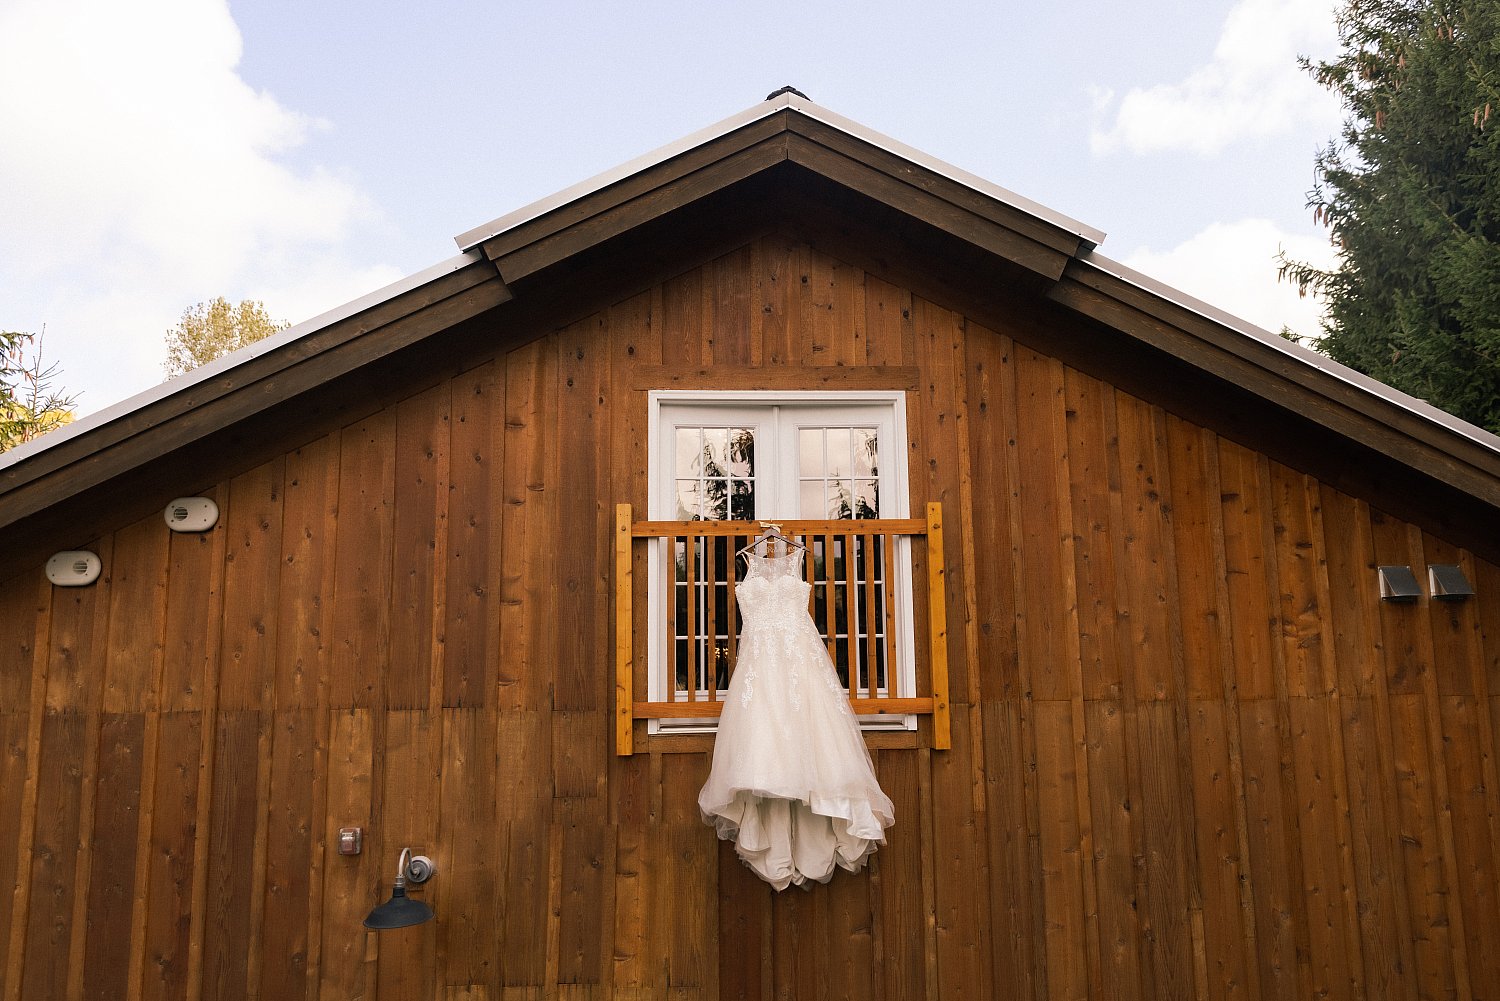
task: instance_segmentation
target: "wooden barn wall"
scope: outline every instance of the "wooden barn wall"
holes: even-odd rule
[[[1500,694],[1500,571],[1442,540],[1026,347],[1056,333],[988,329],[798,243],[772,236],[513,350],[209,490],[224,516],[208,535],[173,535],[152,518],[96,541],[106,572],[98,586],[55,590],[30,573],[0,588],[0,866],[15,891],[0,903],[0,1001],[37,998],[943,998],[1393,998],[1493,996],[1500,986],[1500,801],[1493,720]],[[644,385],[710,368],[721,386],[837,385],[916,376],[910,399],[912,501],[945,504],[954,749],[878,746],[874,758],[899,820],[867,873],[776,896],[696,816],[706,745],[658,740],[627,760],[611,751],[609,516],[615,501],[645,502]],[[402,845],[426,850],[440,871],[422,892],[439,920],[405,933],[366,934],[360,919],[386,893]],[[1373,565],[1459,562],[1479,592],[1465,603],[1381,604]],[[364,827],[363,855],[335,854],[337,828]]]

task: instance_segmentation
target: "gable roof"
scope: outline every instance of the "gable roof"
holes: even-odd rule
[[[1428,479],[1500,513],[1500,438],[1149,278],[1097,253],[1105,234],[858,124],[793,93],[783,93],[675,143],[459,235],[459,255],[0,456],[0,532],[21,529],[50,552],[57,531],[87,533],[103,527],[75,518],[84,501],[148,488],[166,462],[206,462],[232,444],[246,448],[244,427],[254,424],[256,438],[306,422],[308,406],[325,417],[358,413],[362,391],[381,382],[371,374],[403,366],[425,339],[526,302],[543,278],[655,227],[730,227],[719,213],[730,194],[753,199],[787,186],[793,178],[813,178],[824,192],[845,192],[979,260],[996,262],[1038,295],[1101,324],[1114,336],[1157,351],[1314,423],[1333,437],[1385,456]],[[22,543],[0,547],[0,576],[38,557]],[[137,516],[165,502],[154,493]]]

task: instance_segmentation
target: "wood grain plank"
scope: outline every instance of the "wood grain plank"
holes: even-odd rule
[[[226,709],[218,717],[219,732],[214,743],[215,762],[208,830],[203,835],[210,843],[207,859],[208,889],[203,948],[203,997],[227,1000],[251,995],[251,964],[258,966],[259,956],[251,953],[252,945],[258,944],[258,930],[252,935],[254,920],[251,904],[256,880],[264,876],[253,863],[259,814],[266,811],[259,785],[262,716],[258,710]]]
[[[341,436],[333,433],[285,455],[282,515],[282,539],[275,678],[275,706],[287,709],[311,709],[326,695],[333,601]]]
[[[662,283],[662,326],[661,357],[666,365],[707,365],[712,360],[703,356],[703,348],[707,338],[704,326],[704,311],[703,268],[694,268]]]
[[[1222,525],[1229,618],[1234,624],[1234,635],[1237,690],[1241,699],[1262,699],[1275,697],[1273,611],[1266,566],[1265,517],[1269,508],[1260,492],[1255,453],[1224,439],[1218,439],[1217,455],[1221,492],[1220,516]]]
[[[317,709],[285,709],[276,711],[273,722],[269,800],[264,804],[268,817],[263,909],[260,954],[251,958],[259,965],[261,994],[266,997],[306,998],[311,984],[309,969],[313,884],[313,847],[323,829],[323,817],[315,802],[314,776],[322,765],[318,755]]]
[[[501,638],[506,652],[498,664],[499,706],[501,710],[550,708],[549,684],[553,676],[555,640],[555,603],[557,516],[557,455],[549,440],[555,417],[556,385],[556,345],[539,340],[507,355],[502,531],[503,537],[519,543],[503,547],[500,619]]]
[[[0,906],[0,940],[5,946],[5,961],[0,964],[0,997],[12,1001],[19,997],[31,890],[30,870],[33,851],[38,793],[40,752],[47,683],[45,674],[50,658],[50,610],[55,588],[45,581],[15,579],[0,587],[0,611],[6,613],[0,628],[4,646],[0,646],[0,693],[5,696],[0,715],[5,722],[0,762],[0,845],[15,849],[9,867],[0,870],[11,878],[13,889],[9,906]]]
[[[1288,839],[1295,836],[1295,820],[1285,816],[1281,785],[1282,756],[1275,700],[1258,699],[1242,701],[1240,707],[1246,812],[1250,834],[1250,871],[1255,890],[1255,926],[1259,980],[1262,992],[1273,997],[1299,997],[1297,935],[1295,923],[1300,913],[1294,901],[1294,888],[1300,879],[1291,862]]]
[[[1132,998],[1150,993],[1142,984],[1141,904],[1137,896],[1135,865],[1143,855],[1132,790],[1133,759],[1136,754],[1134,728],[1118,701],[1091,698],[1084,703],[1087,716],[1085,728],[1090,780],[1088,791],[1091,820],[1096,836],[1096,847],[1089,862],[1095,870],[1098,897],[1097,954],[1090,957],[1087,966],[1089,993],[1108,999]]]
[[[1490,813],[1479,729],[1482,724],[1481,710],[1472,696],[1444,696],[1440,701],[1441,718],[1453,830],[1453,866],[1459,874],[1455,886],[1458,907],[1463,911],[1470,979],[1477,997],[1500,988],[1500,952],[1493,947],[1492,930],[1500,928],[1500,902],[1497,898],[1496,846],[1492,840]]]
[[[441,566],[447,550],[447,530],[450,487],[449,458],[452,399],[452,383],[447,381],[396,405],[393,503],[390,530],[392,548],[389,601],[390,669],[384,673],[385,703],[389,709],[429,709],[432,690],[444,677],[445,649],[438,633],[448,579]]]
[[[1138,737],[1141,815],[1145,859],[1142,933],[1151,957],[1152,991],[1157,998],[1188,998],[1195,994],[1190,916],[1193,909],[1188,870],[1193,832],[1193,804],[1189,790],[1180,788],[1175,706],[1163,700],[1139,701],[1134,722]]]
[[[571,543],[557,547],[556,614],[575,627],[557,632],[552,672],[554,679],[553,707],[564,710],[596,710],[608,704],[607,675],[598,670],[599,651],[607,649],[609,521],[608,472],[595,462],[556,461],[556,480],[563,502],[558,505],[557,532]],[[571,455],[602,455],[609,440],[610,407],[607,315],[596,314],[561,331],[556,342],[558,380],[555,452]]]
[[[491,705],[494,699],[495,667],[500,655],[498,604],[500,577],[501,520],[493,515],[501,500],[504,463],[504,369],[494,360],[460,376],[454,386],[451,435],[446,602],[442,609],[444,643],[443,706],[455,709]]]
[[[1106,445],[1115,438],[1114,428],[1106,425],[1105,396],[1112,391],[1107,386],[1070,368],[1064,371],[1065,427],[1072,523],[1080,664],[1084,698],[1119,700],[1123,674],[1116,632],[1122,604],[1116,593],[1117,569],[1115,565],[1111,498],[1121,490],[1117,463],[1111,461]]]
[[[146,899],[150,902],[145,912],[144,968],[141,972],[141,997],[149,999],[185,998],[190,981],[190,953],[192,942],[194,867],[204,721],[202,712],[168,712],[161,715],[155,776]]]
[[[1297,801],[1303,805],[1299,825],[1304,878],[1300,911],[1305,912],[1312,947],[1310,952],[1311,988],[1321,996],[1360,996],[1364,970],[1350,967],[1350,944],[1346,941],[1347,917],[1343,910],[1347,899],[1339,859],[1345,840],[1337,818],[1346,807],[1340,795],[1332,787],[1339,769],[1327,767],[1332,761],[1325,700],[1291,696],[1290,709]]]
[[[338,520],[335,547],[336,573],[333,598],[329,698],[330,708],[371,708],[383,693],[383,684],[390,667],[390,647],[393,526],[396,416],[389,408],[343,430],[339,452]]]
[[[1394,775],[1389,762],[1389,730],[1383,703],[1373,695],[1342,699],[1341,731],[1345,740],[1357,893],[1359,902],[1361,947],[1365,965],[1364,984],[1371,997],[1416,999],[1416,965],[1404,876],[1403,851],[1398,838]]]
[[[101,723],[99,787],[107,791],[96,806],[93,819],[91,873],[88,892],[87,922],[90,930],[79,969],[81,996],[88,999],[115,999],[127,996],[132,937],[130,933],[136,872],[138,822],[141,798],[142,759],[145,731],[144,713],[108,714]]]
[[[705,989],[718,977],[719,939],[717,928],[717,851],[713,829],[703,823],[698,813],[697,794],[707,779],[709,762],[703,754],[668,755],[662,765],[663,816],[661,849],[667,860],[667,870],[657,885],[667,912],[667,922],[661,927],[666,939],[666,986]]]
[[[29,910],[21,917],[26,922],[24,964],[11,964],[15,987],[21,999],[51,999],[68,980],[69,943],[73,927],[73,896],[76,884],[75,855],[81,833],[79,827],[82,796],[81,766],[87,739],[88,719],[83,713],[48,713],[43,722],[38,758],[37,809],[27,877],[31,889]]]
[[[911,292],[867,272],[864,276],[865,330],[865,355],[862,364],[874,366],[897,366],[910,363],[911,357],[906,350],[913,337],[911,318]]]
[[[1394,693],[1390,696],[1392,751],[1399,811],[1397,820],[1415,951],[1415,976],[1419,996],[1458,996],[1452,938],[1454,930],[1451,914],[1456,902],[1444,874],[1444,863],[1433,795],[1433,766],[1428,754],[1429,739],[1426,711],[1420,694]]]
[[[936,948],[942,997],[988,997],[993,995],[991,941],[986,931],[991,924],[989,895],[976,891],[975,874],[983,869],[985,846],[980,835],[987,821],[984,813],[973,811],[968,803],[974,771],[970,764],[972,715],[967,710],[953,714],[953,750],[935,752],[931,759],[933,804],[942,804],[932,814]],[[1076,837],[1077,823],[1072,801],[1057,803],[1061,817],[1072,817],[1070,828],[1064,819],[1062,838]],[[1063,771],[1070,779],[1075,772],[1069,743],[1069,759]],[[1082,876],[1076,865],[1067,878]]]
[[[1028,735],[1022,732],[1019,700],[985,701],[985,773],[988,802],[988,855],[991,932],[995,990],[1004,996],[1045,997],[1046,969],[1035,954],[1045,946],[1041,918],[1043,902],[1034,895],[1033,886],[1040,881],[1041,866],[1033,857],[1039,846],[1040,832],[1028,822],[1028,779],[1032,757]],[[895,763],[909,758],[905,754],[882,755],[881,781],[887,792],[886,769],[901,774]],[[888,909],[887,927],[900,928],[899,918]],[[893,972],[888,972],[887,985],[900,984]],[[891,997],[908,996],[892,988]],[[912,988],[912,996],[919,995],[919,983]]]
[[[164,653],[163,634],[167,585],[168,536],[160,519],[150,518],[116,531],[113,541],[108,647],[104,676],[103,710],[110,713],[141,712],[154,707]]]
[[[442,877],[430,885],[430,903],[443,920],[438,928],[437,959],[439,983],[497,994],[499,963],[494,951],[498,936],[500,836],[496,820],[498,809],[493,792],[497,771],[495,718],[487,709],[446,709],[442,715],[442,758],[440,764],[440,804],[437,858],[442,859]]]
[[[1191,783],[1195,817],[1193,832],[1202,871],[1202,891],[1208,996],[1217,999],[1249,997],[1249,967],[1256,961],[1245,949],[1246,937],[1241,900],[1241,885],[1250,879],[1238,834],[1237,814],[1241,806],[1239,788],[1235,785],[1223,701],[1206,697],[1190,701],[1188,740],[1193,749]]]
[[[762,364],[766,366],[785,366],[798,358],[793,332],[800,324],[800,316],[793,316],[793,291],[799,282],[793,241],[774,235],[756,240],[752,245],[752,306],[755,316],[755,337],[759,340]]]
[[[656,825],[652,823],[650,805],[651,755],[640,754],[614,761],[610,788],[618,839],[614,870],[612,980],[616,992],[647,988],[656,982],[651,950],[660,939],[651,922],[655,913],[651,903],[657,870],[663,863],[656,840],[651,836]],[[740,950],[723,950],[720,957],[728,959],[744,955]],[[732,892],[729,884],[721,879],[727,895]]]
[[[280,566],[282,551],[282,495],[285,463],[278,459],[234,478],[229,485],[229,504],[223,518],[225,539],[222,642],[218,687],[218,705],[233,712],[260,708],[275,689]]]
[[[704,265],[704,288],[708,311],[706,334],[709,346],[705,356],[715,365],[756,366],[761,362],[761,343],[751,304],[753,296],[752,248],[747,245]]]
[[[26,710],[14,711],[0,710],[0,844],[14,851],[22,835],[23,809],[26,803],[28,760],[33,754],[28,745],[29,718]],[[12,921],[18,905],[28,904],[29,881],[11,871],[13,894],[8,906],[0,906],[0,941],[8,950],[11,942]],[[19,969],[19,964],[9,969],[0,968],[0,997],[9,997],[9,986]],[[13,865],[29,862],[31,840],[28,831],[25,852],[15,854]],[[24,928],[25,906],[21,906],[22,922]],[[26,673],[30,674],[28,663]]]
[[[1326,695],[1332,691],[1336,680],[1325,670],[1332,662],[1324,655],[1329,641],[1326,633],[1327,613],[1321,585],[1327,572],[1321,532],[1315,532],[1308,501],[1318,505],[1316,482],[1278,464],[1271,464],[1270,484],[1275,533],[1278,580],[1280,637],[1285,660],[1288,694],[1294,698]]]
[[[1017,594],[1026,598],[1017,605],[1019,650],[1032,695],[1039,700],[1071,699],[1079,673],[1067,662],[1069,613],[1065,603],[1064,577],[1073,574],[1071,561],[1065,566],[1058,543],[1065,531],[1071,536],[1073,527],[1062,520],[1061,498],[1056,495],[1056,458],[1067,446],[1054,438],[1055,421],[1048,416],[1063,408],[1064,387],[1059,364],[1028,350],[1017,350],[1015,367],[1017,423],[1018,483],[1025,484],[1025,501],[1018,505],[1020,579],[1016,582]]]

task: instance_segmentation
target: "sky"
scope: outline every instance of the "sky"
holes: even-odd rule
[[[1298,67],[1298,57],[1331,58],[1338,48],[1331,0],[1109,0],[892,3],[568,2],[449,1],[441,4],[184,0],[0,0],[0,330],[45,331],[43,350],[85,416],[162,382],[166,332],[189,306],[217,297],[261,300],[274,318],[297,323],[457,254],[453,236],[730,116],[789,83],[826,108],[1108,233],[1100,252],[1263,327],[1316,334],[1320,306],[1276,278],[1277,251],[1327,266],[1334,254],[1305,204],[1317,151],[1338,135],[1338,103]]]

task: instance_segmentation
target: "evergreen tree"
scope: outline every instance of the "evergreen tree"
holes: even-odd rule
[[[44,363],[40,338],[35,334],[16,331],[0,331],[0,453],[71,422],[77,397],[55,387],[57,365]]]
[[[1347,0],[1337,19],[1343,54],[1332,61],[1306,65],[1320,83],[1338,94],[1347,114],[1340,140],[1319,153],[1309,207],[1330,230],[1342,261],[1330,272],[1283,259],[1282,274],[1329,303],[1320,348],[1335,359],[1489,430],[1500,432],[1500,134],[1500,4],[1493,0]]]
[[[166,333],[168,356],[164,366],[168,379],[181,375],[218,358],[287,328],[289,324],[273,320],[260,301],[244,300],[233,306],[223,296],[210,301],[185,309],[178,324]]]

